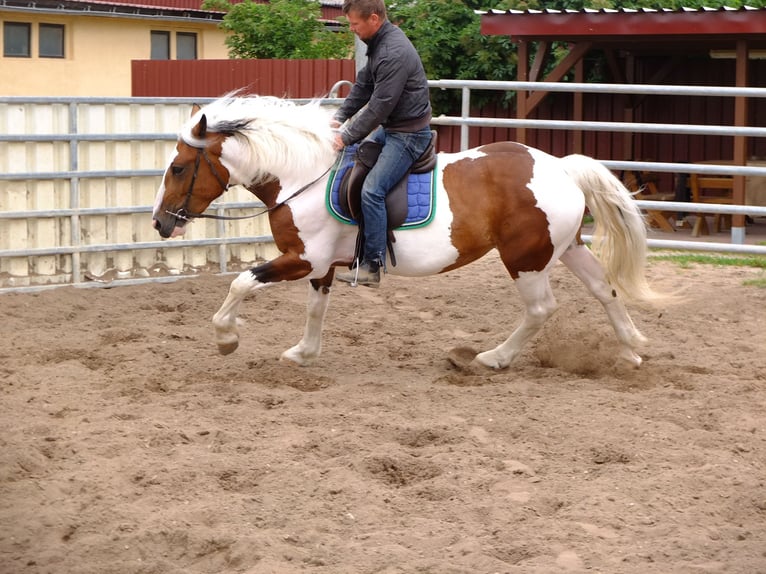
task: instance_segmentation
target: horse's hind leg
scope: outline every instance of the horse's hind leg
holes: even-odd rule
[[[492,350],[481,353],[476,356],[475,360],[485,366],[495,369],[505,368],[517,357],[528,342],[539,330],[555,310],[557,305],[550,286],[548,270],[540,272],[531,272],[522,274],[515,282],[522,300],[525,306],[525,313],[522,321],[507,340]]]
[[[636,346],[646,341],[645,337],[637,330],[624,305],[618,297],[615,291],[607,282],[604,271],[600,263],[593,253],[584,245],[577,245],[569,248],[560,259],[585,285],[588,289],[603,305],[620,343],[620,356],[635,366],[640,366],[642,359],[634,350]]]

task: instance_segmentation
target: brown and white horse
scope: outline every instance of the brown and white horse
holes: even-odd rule
[[[596,160],[578,154],[559,158],[515,142],[497,142],[459,153],[437,154],[435,213],[428,226],[395,231],[397,266],[389,266],[388,273],[409,276],[424,276],[449,271],[473,262],[495,248],[517,287],[526,310],[522,321],[505,342],[476,356],[477,363],[496,369],[507,367],[553,312],[556,304],[549,282],[549,271],[560,259],[585,285],[605,309],[620,344],[620,357],[637,366],[642,362],[634,348],[645,339],[634,325],[621,299],[647,302],[659,297],[648,285],[645,277],[646,229],[644,220],[629,192],[612,173]],[[308,318],[301,341],[281,356],[303,366],[320,356],[321,333],[336,266],[350,265],[354,252],[357,228],[335,219],[326,206],[327,173],[336,161],[330,111],[316,102],[300,105],[274,97],[223,97],[200,109],[196,107],[181,129],[177,147],[158,191],[153,214],[153,225],[164,238],[182,234],[186,223],[199,215],[231,185],[243,185],[266,205],[274,241],[282,255],[238,275],[213,320],[220,353],[232,353],[238,346],[237,314],[244,297],[281,281],[309,280]],[[580,240],[580,229],[586,204],[595,218],[594,253]]]

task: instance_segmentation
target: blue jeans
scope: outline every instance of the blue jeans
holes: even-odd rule
[[[431,140],[431,132],[430,127],[411,133],[387,131],[380,126],[368,136],[367,140],[373,140],[383,145],[379,158],[365,179],[362,189],[362,210],[364,230],[364,261],[377,261],[384,266],[386,255],[387,225],[387,215],[385,201],[387,195],[425,151]]]

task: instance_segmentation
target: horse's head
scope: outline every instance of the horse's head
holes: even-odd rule
[[[187,222],[205,211],[211,202],[221,195],[229,187],[229,171],[221,162],[222,144],[226,136],[222,134],[207,131],[207,119],[203,112],[188,133],[190,137],[183,135],[179,138],[175,152],[167,167],[156,197],[153,213],[153,227],[165,238],[183,234]],[[192,111],[192,117],[201,110],[196,104]]]

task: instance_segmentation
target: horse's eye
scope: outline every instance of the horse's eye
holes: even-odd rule
[[[174,176],[178,176],[182,175],[185,169],[183,166],[180,166],[174,165],[172,166],[171,167],[171,171]]]

